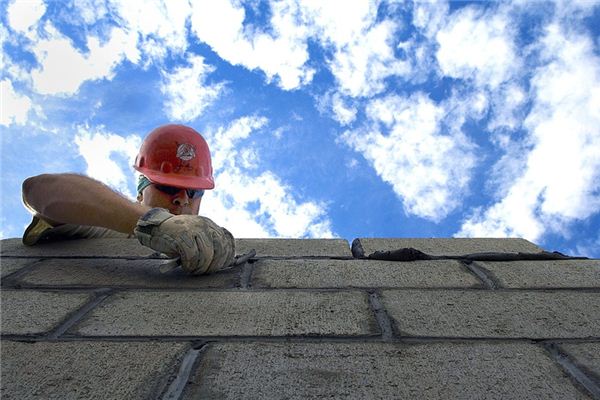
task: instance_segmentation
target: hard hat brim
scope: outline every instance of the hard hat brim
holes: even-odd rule
[[[138,171],[149,179],[153,183],[187,189],[200,189],[209,190],[214,189],[215,185],[214,180],[210,177],[205,177],[189,176],[174,174],[166,174],[143,168],[133,167]]]

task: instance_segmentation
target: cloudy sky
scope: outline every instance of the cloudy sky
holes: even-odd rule
[[[430,2],[319,0],[243,1],[11,0],[0,2],[1,74],[2,209],[0,235],[18,238],[31,218],[21,204],[20,185],[25,177],[42,173],[77,172],[94,177],[133,199],[136,181],[131,166],[143,137],[157,125],[172,122],[188,124],[204,134],[212,150],[217,187],[204,197],[201,213],[230,229],[238,237],[404,237],[524,237],[548,249],[600,258],[600,1]]]

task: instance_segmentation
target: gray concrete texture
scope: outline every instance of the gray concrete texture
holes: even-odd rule
[[[157,288],[232,288],[239,284],[240,267],[238,267],[204,276],[191,276],[179,268],[165,274],[160,273],[159,267],[164,260],[153,259],[139,260],[113,259],[53,259],[40,262],[27,273],[20,277],[19,284],[24,285],[72,287],[104,287]]]
[[[56,327],[72,313],[76,311],[94,297],[91,293],[67,293],[21,290],[9,290],[3,289],[0,294],[2,310],[1,315],[1,334],[20,334],[25,335],[46,333]]]
[[[570,291],[551,292],[533,291],[438,290],[385,290],[382,296],[382,301],[389,314],[395,321],[397,328],[403,336],[498,338],[577,338],[598,337],[600,322],[600,294],[592,292]]]
[[[584,369],[591,374],[595,375],[595,382],[598,387],[600,387],[600,342],[583,342],[581,343],[564,343],[560,344],[560,348],[575,362],[575,364]]]
[[[174,342],[143,342],[79,342],[27,343],[8,341],[3,341],[1,351],[2,358],[1,385],[2,399],[143,399],[156,398],[165,387],[170,376],[177,372],[179,362],[188,345]]]
[[[524,261],[502,262],[475,262],[493,274],[502,287],[511,288],[600,288],[600,260],[549,260],[545,261]]]
[[[7,239],[2,241],[1,256],[33,257],[132,257],[144,258],[153,256],[156,252],[153,250],[141,245],[135,238],[130,239],[95,239],[67,240],[40,244],[33,246],[26,246],[22,244],[21,239]]]
[[[38,261],[37,259],[23,258],[0,258],[0,277],[4,278],[5,277],[29,265]]]
[[[356,287],[370,288],[377,287],[417,287],[421,288],[436,287],[453,287],[460,288],[481,287],[480,281],[476,278],[458,261],[450,260],[404,262],[406,263],[371,260],[260,260],[255,265],[252,282],[252,287],[265,288],[333,288]]]
[[[20,239],[3,239],[0,251],[1,256],[32,257],[131,257],[143,258],[152,256],[156,253],[151,249],[143,246],[134,238],[129,239],[97,239],[69,240],[58,242],[40,244],[35,246],[24,246]],[[311,256],[352,257],[348,242],[343,239],[236,239],[236,254],[243,254],[254,248],[257,252],[257,257],[290,257]]]
[[[360,238],[355,240],[362,248],[365,256],[377,251],[390,251],[402,248],[414,248],[430,255],[434,255],[438,256],[447,255],[455,256],[473,253],[492,252],[529,252],[533,253],[540,252],[544,250],[527,240],[516,238],[506,238],[502,239],[490,238],[441,238],[429,239],[407,238],[406,239],[396,238],[390,239]],[[362,255],[358,254],[354,255],[358,257]]]
[[[341,257],[353,257],[349,245],[347,241],[343,239],[236,239],[236,254],[242,254],[254,249],[257,251],[257,257]]]
[[[253,336],[330,335],[349,336],[378,334],[378,327],[370,310],[366,293],[355,291],[335,292],[291,292],[275,291],[208,291],[204,292],[182,291],[174,292],[152,291],[125,292],[113,295],[96,308],[78,325],[71,329],[72,333],[87,336],[129,336],[133,335],[156,336]]]
[[[391,343],[225,343],[211,344],[201,361],[184,394],[183,399],[301,399],[312,398],[379,399],[583,399],[590,398],[574,386],[561,370],[542,349],[534,345],[521,343],[478,343],[395,344]]]

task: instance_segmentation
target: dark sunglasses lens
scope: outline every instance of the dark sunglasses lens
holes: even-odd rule
[[[156,188],[161,191],[169,195],[174,195],[181,191],[183,189],[174,187],[161,185],[155,185]]]
[[[178,193],[184,189],[180,188],[162,185],[155,185],[156,188],[161,191],[171,196],[172,196]],[[193,198],[193,199],[197,198],[202,197],[204,193],[204,189],[185,189],[189,198]]]
[[[204,192],[204,190],[200,189],[187,189],[187,193],[189,198],[191,198],[195,199],[203,196]]]

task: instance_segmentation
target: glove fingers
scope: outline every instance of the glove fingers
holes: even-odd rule
[[[214,256],[209,268],[209,272],[213,272],[217,270],[228,266],[232,264],[234,259],[235,253],[233,237],[226,229],[219,229],[221,230],[210,232],[213,239],[214,250]]]
[[[194,254],[196,259],[196,265],[194,266],[194,270],[188,271],[197,275],[206,273],[209,269],[210,264],[214,254],[214,249],[212,245],[212,242],[206,234],[202,234],[194,236],[196,247],[194,250]]]
[[[207,241],[202,239],[204,235],[194,236],[193,243],[188,243],[188,241],[180,241],[180,251],[182,267],[186,272],[193,274],[201,274],[205,273],[212,258],[212,246],[206,243]]]
[[[209,266],[208,272],[213,272],[223,267],[226,260],[225,256],[226,256],[223,246],[222,242],[219,238],[217,232],[211,230],[210,235],[213,243],[214,249],[214,255],[212,261]]]
[[[180,252],[178,249],[177,241],[170,237],[165,235],[158,235],[153,237],[149,238],[149,247],[155,250],[165,254],[170,257],[174,257],[180,254]]]

